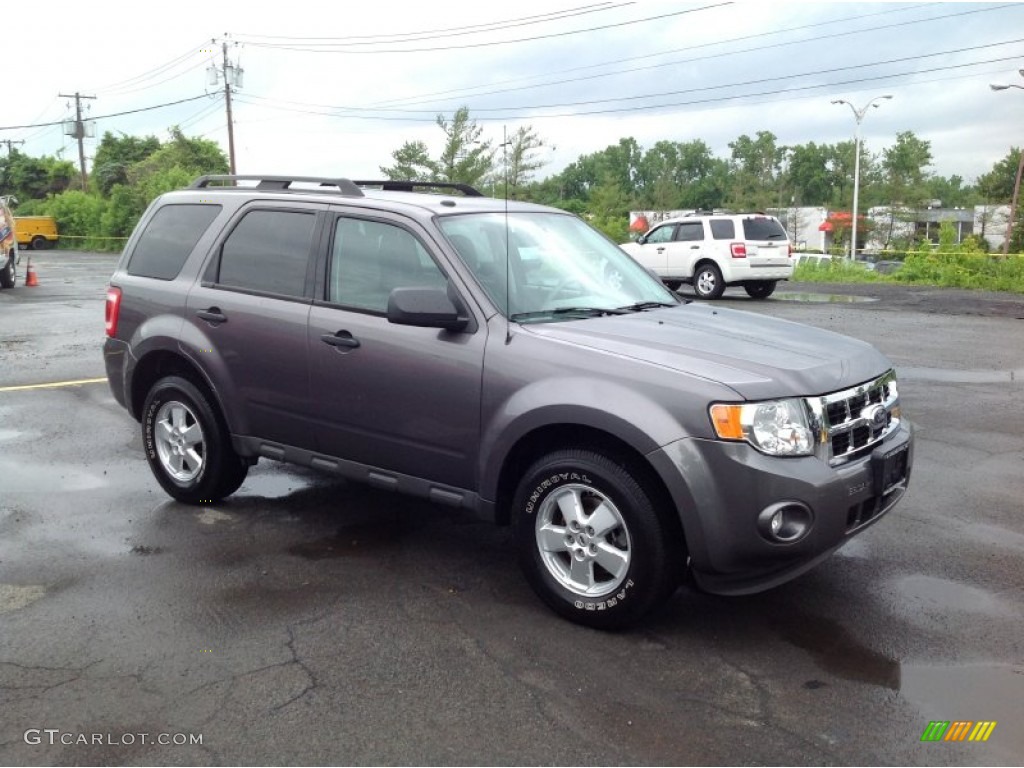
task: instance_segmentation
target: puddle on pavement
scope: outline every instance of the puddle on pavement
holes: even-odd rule
[[[210,508],[204,510],[196,515],[199,522],[205,525],[215,525],[222,522],[234,522],[235,516]]]
[[[1024,368],[1003,371],[995,370],[960,370],[920,367],[913,367],[897,366],[897,372],[900,380],[912,380],[931,381],[943,383],[1003,383],[1024,382]]]
[[[27,606],[45,596],[46,591],[45,587],[37,585],[24,586],[7,584],[0,584],[0,614],[8,613]]]
[[[59,493],[89,490],[105,487],[111,483],[100,474],[95,474],[75,466],[64,464],[41,464],[8,455],[9,460],[0,460],[0,477],[4,477],[3,488],[5,492],[31,493],[46,489],[47,493]]]
[[[912,575],[897,580],[892,584],[900,598],[899,603],[908,614],[944,614],[954,611],[983,614],[990,616],[1007,616],[1013,614],[1014,610],[997,596],[979,588],[944,579],[922,575]]]
[[[796,616],[791,623],[774,625],[774,629],[788,642],[808,652],[822,670],[842,679],[879,686],[892,690],[898,690],[900,683],[900,663],[880,652],[861,644],[840,624],[825,618],[809,616]]]
[[[873,297],[839,294],[824,294],[804,292],[776,292],[772,298],[782,301],[817,303],[866,303],[877,302],[879,299]]]
[[[399,540],[401,536],[401,526],[392,520],[371,523],[359,524],[342,527],[335,535],[312,541],[302,542],[288,547],[287,551],[291,554],[309,560],[320,560],[334,558],[358,556],[371,553],[378,549],[385,547]]]
[[[310,479],[287,472],[277,471],[251,472],[236,495],[240,497],[247,497],[251,496],[269,499],[277,499],[286,497],[294,493],[310,488],[313,484]]]
[[[943,665],[904,664],[901,671],[900,696],[917,706],[921,713],[923,722],[934,720],[996,721],[997,725],[985,747],[985,757],[991,759],[993,753],[1011,758],[1010,764],[1018,764],[1024,752],[1024,729],[1020,728],[1021,703],[1024,699],[1024,665],[978,663],[974,664]]]

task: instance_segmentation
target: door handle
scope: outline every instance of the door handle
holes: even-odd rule
[[[664,246],[659,246],[661,247],[656,248],[657,253],[661,253],[665,250]]]
[[[699,245],[691,245],[690,248],[692,250],[696,250],[700,249],[701,246]]]
[[[332,346],[342,348],[358,348],[360,344],[359,340],[353,337],[350,332],[344,330],[334,334],[323,334],[320,339],[325,343]]]
[[[214,325],[226,322],[227,318],[218,307],[211,307],[206,310],[200,310],[195,313],[200,318]]]

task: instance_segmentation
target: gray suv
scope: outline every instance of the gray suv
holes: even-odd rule
[[[687,574],[713,594],[744,594],[775,586],[809,569],[892,508],[906,490],[912,463],[912,438],[890,361],[867,343],[801,325],[681,300],[612,243],[576,217],[548,207],[489,199],[462,185],[234,176],[204,178],[156,200],[139,222],[112,277],[107,299],[105,361],[112,393],[141,425],[146,458],[158,482],[174,499],[191,504],[215,502],[236,491],[259,458],[290,462],[469,510],[515,528],[513,537],[526,578],[542,599],[561,615],[596,628],[628,625],[668,598]]]

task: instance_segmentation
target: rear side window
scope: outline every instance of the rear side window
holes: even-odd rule
[[[718,240],[731,240],[735,239],[735,227],[733,221],[729,219],[710,219],[710,226],[713,239]]]
[[[694,222],[684,222],[679,225],[676,237],[676,241],[702,241],[704,238],[703,224],[699,221]]]
[[[150,220],[136,245],[127,268],[128,274],[172,281],[177,276],[198,241],[221,210],[221,206],[209,204],[169,204],[159,209]]]
[[[747,218],[742,221],[744,232],[744,239],[757,241],[764,240],[783,240],[787,239],[786,233],[779,222],[775,218],[760,217],[756,218]]]
[[[301,297],[304,293],[311,240],[315,224],[315,213],[309,212],[270,210],[256,210],[248,212],[226,239],[222,247],[217,283],[222,286],[289,296]]]

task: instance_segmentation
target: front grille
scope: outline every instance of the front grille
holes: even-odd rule
[[[812,409],[822,418],[821,431],[826,461],[833,465],[842,464],[866,454],[871,448],[880,442],[899,425],[900,412],[895,374],[891,371],[881,377],[852,388],[824,396],[811,402]]]

